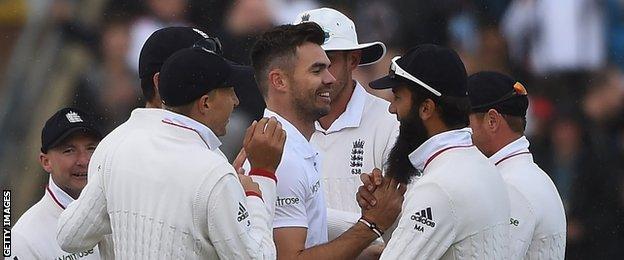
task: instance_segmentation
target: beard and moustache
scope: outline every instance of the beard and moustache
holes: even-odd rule
[[[429,137],[423,121],[418,115],[417,106],[413,106],[408,116],[400,120],[400,131],[395,144],[389,154],[387,162],[388,166],[386,174],[401,183],[405,184],[409,183],[412,177],[418,173],[410,161],[408,155],[425,142]]]

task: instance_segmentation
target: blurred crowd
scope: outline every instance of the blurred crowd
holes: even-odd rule
[[[175,25],[194,26],[222,40],[225,58],[244,64],[250,64],[249,52],[257,35],[274,25],[293,22],[298,12],[322,6],[333,7],[352,17],[357,26],[360,42],[383,41],[390,49],[382,62],[359,69],[355,77],[364,85],[387,72],[391,58],[420,43],[434,43],[452,47],[460,53],[469,73],[485,70],[498,71],[512,75],[527,87],[531,99],[527,133],[536,162],[549,174],[559,190],[565,206],[568,224],[567,259],[618,258],[624,255],[624,184],[624,0],[421,0],[417,1],[381,0],[236,0],[107,0],[97,29],[74,20],[76,0],[55,0],[51,6],[52,17],[64,39],[86,46],[98,60],[75,79],[75,97],[71,104],[96,113],[108,132],[126,120],[133,108],[143,105],[137,72],[140,48],[149,35],[159,28]],[[264,103],[256,90],[237,92],[241,102],[230,124],[224,150],[232,158],[239,149],[243,129],[253,120],[261,116]],[[374,93],[383,97],[388,93]]]

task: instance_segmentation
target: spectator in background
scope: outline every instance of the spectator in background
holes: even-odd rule
[[[82,76],[78,85],[77,96],[74,102],[78,107],[83,107],[93,111],[99,117],[104,133],[107,133],[118,125],[126,120],[133,108],[140,106],[139,99],[139,83],[132,69],[128,67],[125,59],[129,46],[129,22],[125,19],[111,19],[103,24],[100,44],[96,61]]]
[[[139,64],[139,56],[144,43],[152,33],[161,28],[172,26],[187,26],[190,24],[186,17],[188,5],[187,0],[145,0],[146,9],[147,9],[145,14],[141,16],[133,22],[130,28],[130,47],[126,57],[128,65],[131,69],[136,70]]]
[[[591,73],[604,67],[606,55],[604,27],[604,11],[600,1],[588,0],[570,0],[566,1],[552,0],[515,0],[510,4],[502,24],[502,29],[507,40],[512,60],[518,67],[525,68],[541,80],[535,83],[541,86],[537,91],[542,91],[550,98],[565,106],[573,105],[583,96]]]

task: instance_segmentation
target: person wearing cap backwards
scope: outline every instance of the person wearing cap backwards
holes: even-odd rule
[[[102,162],[92,162],[89,172],[94,174],[79,200],[72,204],[61,217],[58,229],[58,239],[62,248],[69,251],[80,251],[97,243],[104,235],[112,233],[115,258],[168,259],[223,259],[276,258],[271,229],[276,180],[274,172],[280,160],[286,135],[275,119],[262,119],[247,130],[245,148],[252,167],[250,172],[255,182],[248,176],[238,176],[219,149],[221,143],[217,137],[225,134],[229,116],[238,102],[233,86],[251,76],[251,69],[233,65],[205,46],[181,49],[166,60],[160,74],[159,94],[162,99],[164,109],[149,109],[135,110],[127,123],[133,129],[116,138],[104,152]]]
[[[23,214],[12,229],[13,254],[11,259],[100,259],[97,246],[90,247],[75,253],[70,253],[62,250],[56,242],[56,226],[62,211],[80,195],[87,182],[87,168],[92,154],[102,136],[92,116],[76,108],[63,108],[48,119],[42,131],[42,145],[39,160],[43,169],[51,175],[42,199]]]
[[[256,80],[268,106],[264,115],[274,117],[282,124],[287,135],[283,158],[277,169],[276,174],[279,181],[277,187],[277,199],[273,229],[274,237],[279,259],[353,259],[381,234],[378,227],[384,229],[391,224],[399,213],[405,187],[389,180],[376,192],[384,206],[362,212],[363,220],[334,240],[328,243],[326,210],[320,173],[321,163],[318,153],[309,141],[315,130],[314,122],[329,113],[330,108],[332,85],[335,80],[329,71],[330,61],[321,46],[324,40],[323,30],[315,23],[302,23],[297,25],[284,25],[273,28],[261,35],[252,50],[252,61],[256,74]]]
[[[378,42],[359,44],[354,23],[347,16],[331,8],[322,8],[302,12],[294,23],[315,22],[323,28],[326,38],[322,46],[331,62],[329,71],[337,79],[331,86],[331,107],[329,113],[315,122],[315,130],[310,142],[319,149],[324,158],[321,171],[323,186],[327,205],[328,223],[328,234],[330,239],[337,237],[357,222],[360,216],[360,210],[355,199],[356,192],[361,183],[359,175],[363,172],[370,172],[375,168],[384,169],[388,155],[398,136],[398,120],[388,112],[389,102],[368,93],[360,83],[353,79],[353,71],[359,66],[373,64],[380,60],[385,55],[385,44]]]
[[[472,143],[468,120],[470,110],[467,92],[467,77],[464,65],[454,50],[435,45],[418,45],[401,57],[392,58],[389,75],[372,82],[370,86],[377,89],[392,88],[394,95],[389,110],[396,115],[401,123],[399,137],[390,154],[387,175],[403,183],[410,183],[398,224],[380,258],[382,259],[504,259],[508,257],[509,238],[509,200],[504,181],[494,166]],[[373,198],[368,191],[375,190],[374,184],[380,176],[374,173],[371,180],[371,175],[361,175],[365,185],[359,188],[358,201],[363,208],[380,206],[380,202],[372,203]]]
[[[511,210],[509,225],[511,237],[510,248],[512,259],[563,259],[565,255],[566,235],[566,218],[562,202],[556,187],[546,173],[534,163],[532,154],[529,150],[529,142],[524,134],[528,104],[527,92],[523,85],[506,75],[495,72],[480,72],[468,77],[468,94],[471,101],[472,112],[470,116],[470,126],[473,131],[472,139],[475,144],[490,160],[497,168],[507,184],[509,194]]]

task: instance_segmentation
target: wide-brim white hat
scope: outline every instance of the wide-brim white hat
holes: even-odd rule
[[[304,22],[314,22],[320,25],[325,34],[325,42],[321,47],[326,51],[341,51],[362,50],[360,65],[369,65],[377,62],[386,54],[386,48],[384,44],[378,41],[369,43],[365,43],[359,44],[354,22],[339,11],[329,8],[320,8],[303,12],[298,15],[294,24],[298,24]]]

